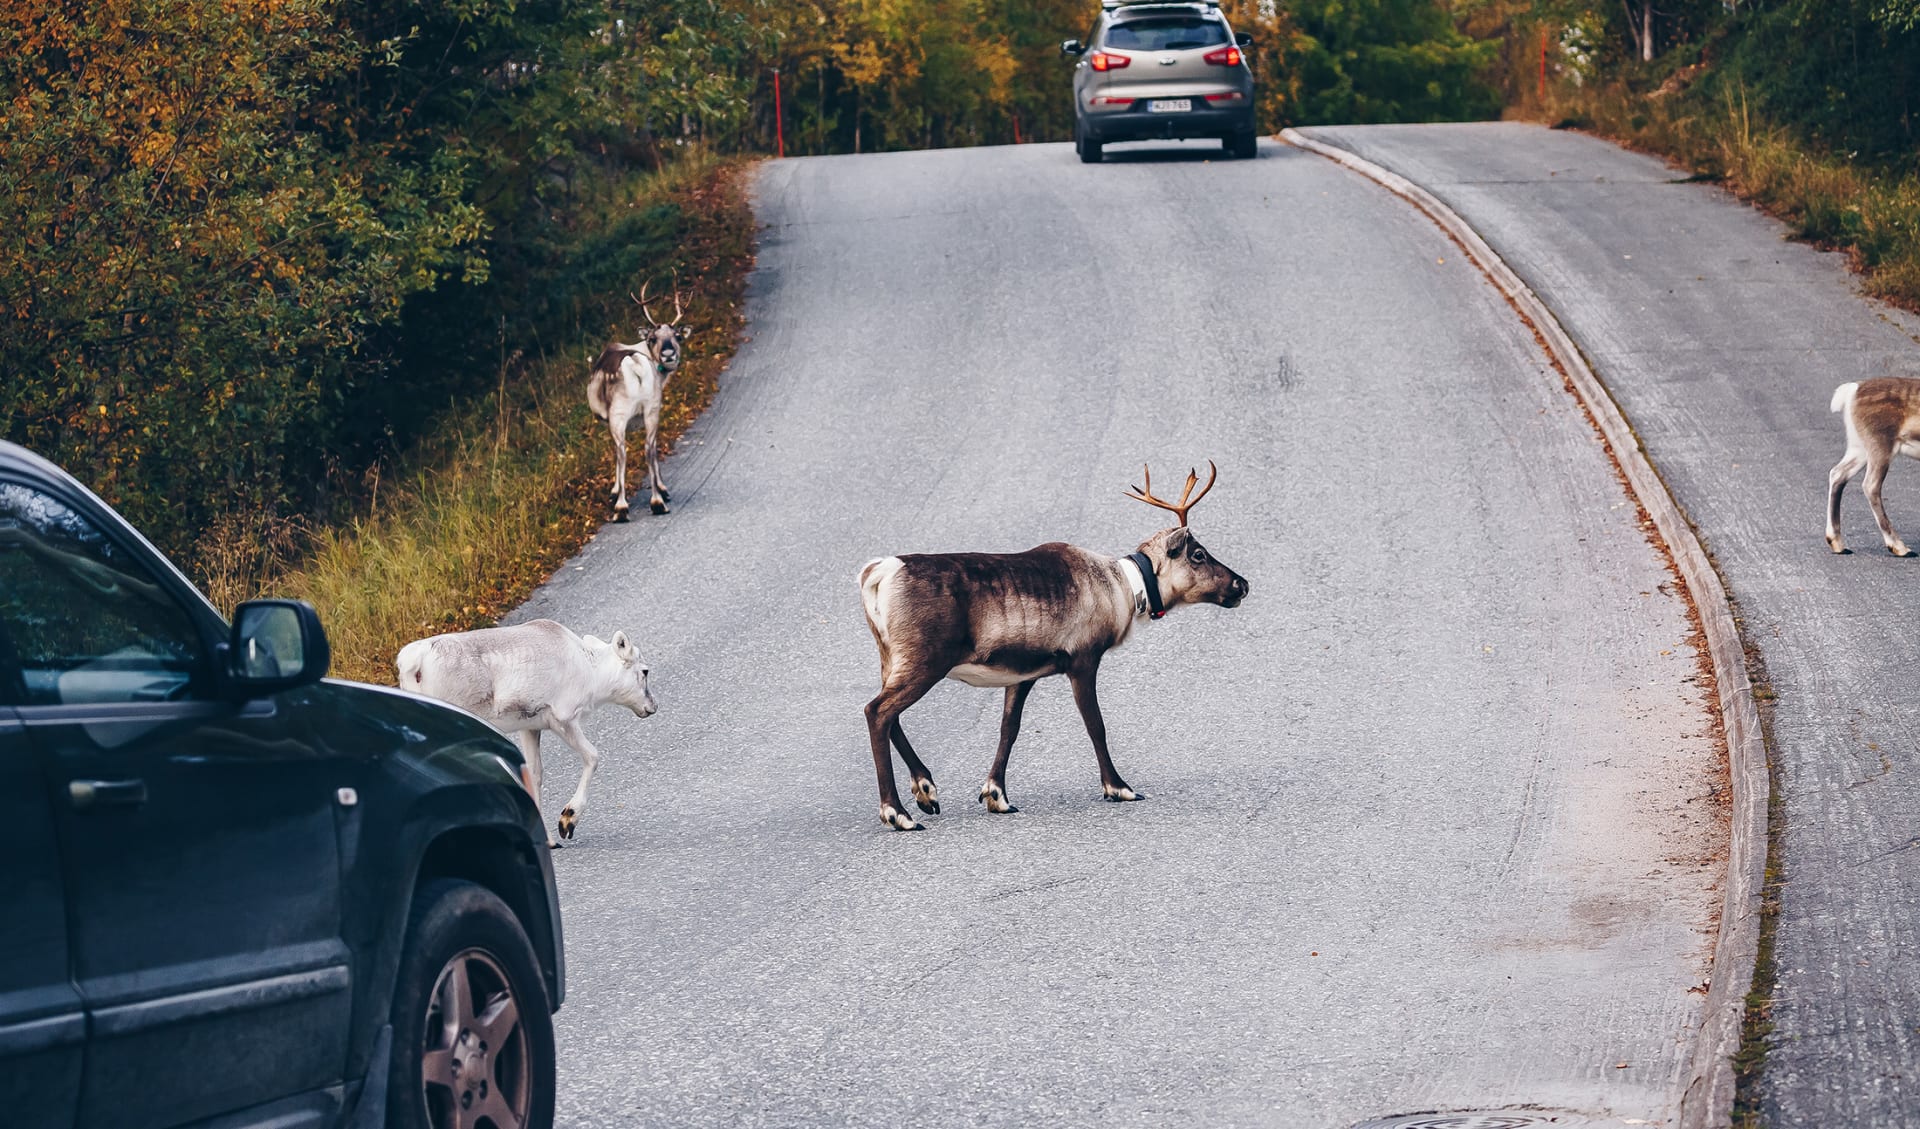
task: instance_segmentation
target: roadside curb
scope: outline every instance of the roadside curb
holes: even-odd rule
[[[1765,744],[1738,629],[1719,574],[1607,388],[1549,308],[1462,217],[1424,188],[1352,153],[1288,127],[1278,135],[1287,143],[1331,160],[1375,182],[1411,203],[1444,230],[1537,329],[1549,353],[1559,362],[1610,446],[1635,498],[1654,522],[1692,594],[1710,653],[1727,742],[1732,793],[1731,830],[1723,906],[1701,1026],[1694,1033],[1687,1083],[1680,1100],[1681,1129],[1701,1129],[1729,1124],[1736,1089],[1732,1060],[1741,1044],[1745,1007],[1758,953],[1767,838],[1768,771]]]

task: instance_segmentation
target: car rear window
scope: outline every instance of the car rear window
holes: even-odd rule
[[[1106,47],[1124,50],[1157,51],[1185,50],[1225,45],[1228,39],[1224,23],[1199,17],[1163,17],[1133,20],[1115,24],[1107,30]]]

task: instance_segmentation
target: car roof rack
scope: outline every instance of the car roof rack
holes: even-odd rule
[[[1103,10],[1110,12],[1120,8],[1131,7],[1184,7],[1203,6],[1207,8],[1217,9],[1220,5],[1220,0],[1102,0]]]

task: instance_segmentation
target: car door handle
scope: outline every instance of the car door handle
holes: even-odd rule
[[[146,783],[139,779],[123,780],[75,780],[70,782],[68,790],[72,805],[80,811],[102,806],[138,806],[144,804],[148,797]]]

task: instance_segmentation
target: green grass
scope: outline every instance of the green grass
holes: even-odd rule
[[[258,544],[212,536],[200,578],[220,608],[266,593],[306,598],[318,608],[333,646],[336,676],[390,683],[398,647],[425,634],[487,626],[518,603],[591,537],[609,512],[613,460],[605,427],[584,405],[589,359],[617,328],[630,337],[632,316],[615,314],[629,300],[619,292],[608,296],[606,335],[579,341],[548,356],[503,358],[492,394],[448,410],[400,463],[369,471],[362,500],[341,523],[285,532],[263,557]],[[679,434],[709,400],[739,336],[744,279],[752,261],[753,220],[741,187],[746,165],[693,155],[666,170],[624,183],[576,220],[585,229],[613,230],[622,216],[664,202],[677,204],[690,222],[680,253],[689,324],[696,328],[685,363],[670,387],[662,425],[669,438]]]

